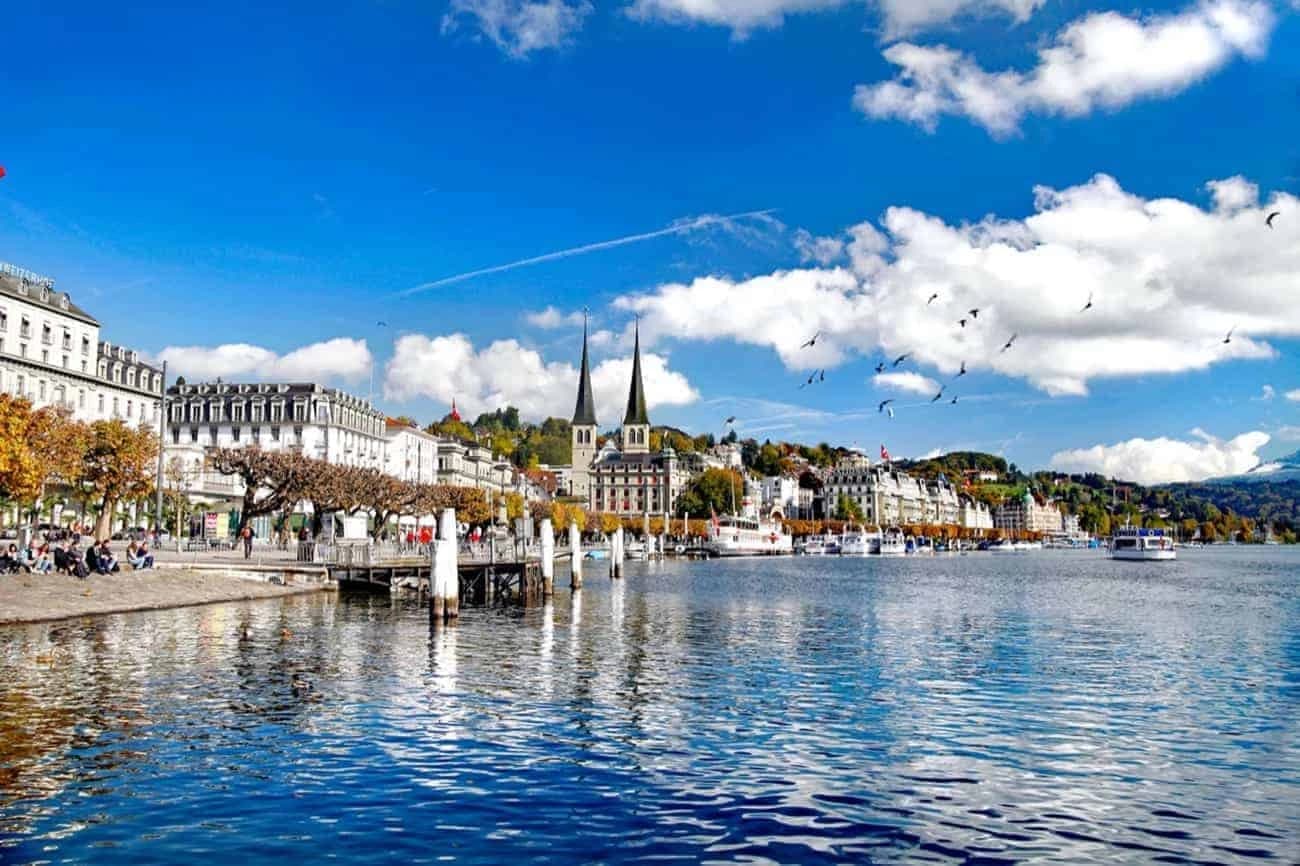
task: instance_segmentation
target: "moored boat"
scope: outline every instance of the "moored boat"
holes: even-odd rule
[[[901,529],[890,528],[881,535],[879,554],[883,556],[902,556],[906,554],[906,539]]]
[[[723,557],[777,555],[793,555],[793,541],[779,520],[736,515],[728,515],[712,518],[705,547],[712,556]]]

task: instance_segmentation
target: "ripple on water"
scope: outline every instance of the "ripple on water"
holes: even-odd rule
[[[299,597],[0,630],[0,861],[139,863],[236,856],[248,864],[314,857],[402,862],[602,861],[1083,863],[1292,861],[1300,843],[1300,558],[1290,551],[1188,552],[1173,568],[1147,568],[1076,554],[890,561],[802,560],[653,565],[634,568],[623,585],[590,580],[579,601],[562,592],[552,605],[523,611],[467,611],[459,627],[433,631],[419,605],[385,596]]]

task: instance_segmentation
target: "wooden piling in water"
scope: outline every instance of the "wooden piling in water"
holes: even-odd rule
[[[554,554],[555,542],[552,521],[548,518],[543,518],[540,523],[540,566],[543,598],[551,598],[554,593],[553,583],[554,571]]]
[[[583,556],[581,546],[581,534],[575,522],[570,522],[568,530],[569,534],[571,578],[571,589],[580,589],[582,585]]]

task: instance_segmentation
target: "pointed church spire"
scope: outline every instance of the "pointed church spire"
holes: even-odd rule
[[[634,359],[632,377],[625,416],[623,421],[623,425],[649,425],[649,421],[642,379],[639,346],[639,318],[635,326]]]
[[[587,331],[587,314],[584,308],[584,320],[583,343],[579,387],[572,423],[574,425],[584,425],[595,426],[597,422],[594,409],[594,400],[590,377],[588,354]]]

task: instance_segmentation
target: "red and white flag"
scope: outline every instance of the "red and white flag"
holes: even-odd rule
[[[891,462],[891,458],[889,453],[887,449],[883,443],[880,448],[880,456],[882,461],[887,462]]]

